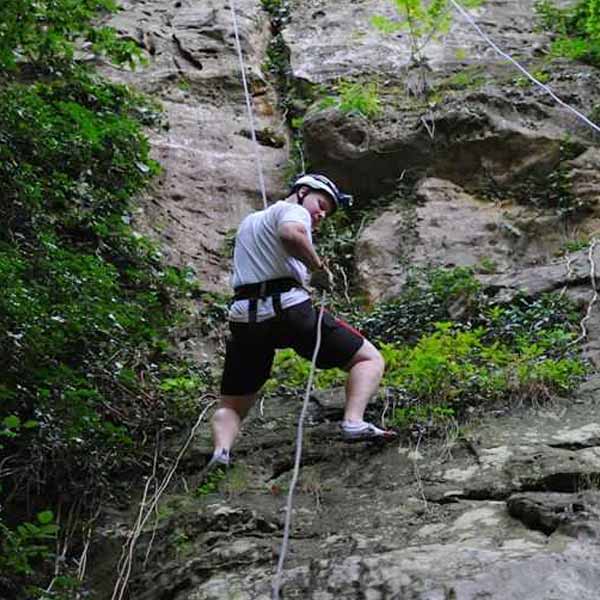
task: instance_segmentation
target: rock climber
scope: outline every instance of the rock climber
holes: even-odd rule
[[[318,312],[313,305],[306,287],[309,281],[313,286],[323,288],[332,276],[313,246],[312,231],[339,207],[346,208],[351,204],[352,197],[342,193],[330,179],[320,174],[305,174],[295,181],[288,196],[265,209],[251,214],[243,220],[236,234],[232,282],[234,289],[234,300],[229,313],[230,336],[226,345],[226,356],[221,385],[221,402],[212,419],[214,450],[209,466],[229,466],[230,450],[239,432],[243,420],[254,403],[261,388],[269,377],[276,349],[292,348],[302,357],[311,360],[315,346]],[[321,331],[321,343],[316,363],[319,368],[341,368],[347,371],[345,410],[341,428],[342,438],[347,441],[357,441],[375,438],[391,439],[396,433],[383,430],[363,420],[367,404],[378,388],[384,369],[384,361],[378,350],[355,329],[325,311]]]

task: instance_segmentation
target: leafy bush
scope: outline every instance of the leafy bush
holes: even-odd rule
[[[141,52],[134,42],[118,38],[114,29],[107,27],[98,28],[92,25],[92,20],[97,17],[118,10],[115,0],[3,0],[0,10],[0,69],[14,69],[17,65],[26,61],[39,63],[54,64],[60,63],[67,64],[72,61],[77,40],[83,39],[90,42],[94,51],[107,54],[118,63],[128,62],[132,64],[141,57]]]
[[[451,423],[454,419],[455,415],[455,411],[451,408],[443,406],[420,405],[422,406],[401,407],[394,410],[391,421],[391,425],[397,428],[405,429],[414,426],[419,426],[424,423],[432,426],[443,427]]]
[[[462,312],[459,319],[467,321],[480,310],[480,306],[484,301],[480,285],[469,268],[460,267],[453,269],[436,268],[432,269],[413,269],[410,273],[402,294],[394,300],[378,304],[369,312],[356,315],[356,323],[369,339],[380,342],[405,341],[416,341],[422,334],[433,330],[435,322],[451,320],[455,314],[452,310],[458,303]]]
[[[53,551],[48,544],[55,541],[58,530],[58,526],[54,522],[54,514],[50,511],[43,511],[37,514],[35,523],[25,521],[12,530],[0,520],[0,531],[2,535],[0,539],[0,569],[4,577],[10,574],[11,576],[30,575],[33,571],[32,563],[38,559],[46,559],[53,555]]]
[[[600,5],[597,0],[581,0],[574,5],[564,8],[560,8],[553,2],[549,0],[540,0],[536,5],[536,9],[543,27],[557,33],[558,37],[553,41],[552,50],[556,55],[564,56],[600,67]]]
[[[344,113],[361,115],[367,118],[374,118],[381,113],[381,104],[377,89],[377,85],[373,82],[369,83],[342,81],[336,87],[337,96],[327,96],[320,101],[319,107],[324,108],[335,106]]]
[[[357,311],[353,315],[369,338],[378,343],[386,365],[381,388],[385,396],[397,405],[391,419],[397,426],[424,423],[436,426],[445,425],[455,416],[462,416],[467,408],[516,398],[545,399],[556,393],[567,393],[586,371],[573,346],[578,313],[569,301],[555,294],[544,295],[534,300],[519,296],[507,305],[492,305],[468,268],[415,270],[401,297],[393,301],[377,305],[360,319]],[[309,362],[286,350],[277,355],[269,389],[296,390],[306,385],[310,369]],[[346,377],[341,370],[318,372],[315,382],[316,388],[341,385]],[[456,313],[452,309],[458,303],[461,309]],[[456,318],[451,321],[451,311]]]
[[[295,392],[299,389],[305,388],[310,372],[311,362],[297,355],[291,348],[277,351],[274,362],[271,377],[265,386],[264,391],[267,393],[278,393]],[[317,371],[314,383],[314,389],[323,389],[342,384],[345,379],[345,375],[343,371],[339,369],[330,369],[332,370]]]
[[[0,299],[2,370],[0,389],[5,400],[3,408],[25,421],[33,417],[39,424],[37,450],[43,453],[71,447],[86,449],[102,440],[110,446],[130,443],[124,426],[112,423],[110,400],[116,384],[123,389],[120,370],[112,371],[111,357],[119,355],[123,366],[144,348],[161,353],[166,343],[162,338],[173,317],[164,310],[169,308],[169,289],[185,288],[185,279],[170,269],[163,269],[154,257],[155,249],[132,231],[128,223],[129,201],[157,171],[157,165],[149,159],[149,145],[140,130],[139,118],[148,106],[125,88],[99,81],[80,70],[67,79],[29,85],[13,83],[0,92],[0,194],[4,199],[0,229],[0,274],[5,282],[5,292]],[[30,435],[22,433],[13,444],[26,447]]]
[[[151,462],[144,445],[165,427],[174,406],[179,412],[192,410],[181,395],[200,393],[202,372],[190,374],[170,356],[170,335],[182,320],[181,302],[195,293],[197,285],[186,271],[164,266],[158,248],[131,229],[132,201],[160,170],[149,154],[149,145],[141,126],[155,124],[159,108],[124,86],[106,82],[74,61],[74,42],[87,39],[116,59],[132,63],[139,54],[131,42],[119,42],[110,30],[92,28],[89,19],[115,7],[111,0],[7,0],[0,8],[0,196],[0,275],[4,284],[0,302],[0,448],[10,469],[3,472],[0,567],[3,573],[12,572],[19,581],[0,578],[0,596],[30,599],[38,568],[47,557],[44,541],[57,532],[53,523],[32,520],[32,514],[61,503],[61,512],[75,519],[95,512],[96,507],[127,484],[127,473]],[[68,589],[69,581],[56,578],[54,586]]]

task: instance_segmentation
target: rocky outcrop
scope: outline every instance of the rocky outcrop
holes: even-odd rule
[[[402,19],[387,2],[341,4],[322,0],[319,4],[303,2],[293,6],[291,25],[283,32],[289,46],[293,72],[296,77],[316,84],[331,83],[340,77],[377,81],[383,113],[372,121],[333,109],[312,111],[306,120],[304,129],[307,154],[314,167],[328,172],[363,200],[392,191],[402,172],[411,172],[448,179],[461,186],[507,185],[526,175],[548,173],[559,163],[561,143],[568,132],[571,141],[586,145],[578,137],[590,134],[569,112],[559,106],[542,90],[533,86],[499,56],[456,14],[449,34],[429,41],[423,52],[429,67],[414,69],[410,65],[408,32],[404,29],[394,34],[380,33],[370,22],[374,15],[383,14],[398,21]],[[534,30],[533,3],[508,3],[491,1],[478,9],[478,22],[501,48],[516,55],[534,71],[546,68],[543,77],[558,94],[588,115],[592,109],[599,78],[593,68],[557,62],[548,67],[542,66],[547,36]],[[415,98],[409,81],[419,74],[427,80],[428,96]]]
[[[467,95],[459,99],[449,98],[435,110],[412,108],[388,110],[382,118],[372,123],[358,116],[348,116],[334,109],[314,113],[306,119],[304,129],[307,153],[315,168],[329,173],[363,200],[392,192],[404,172],[444,178],[471,189],[488,185],[508,185],[527,175],[548,173],[559,164],[560,147],[565,131],[555,126],[552,111],[539,111],[530,105],[516,112],[514,103],[502,96],[490,92]],[[536,128],[529,129],[525,124],[537,119]]]
[[[375,301],[394,297],[401,289],[408,271],[412,267],[469,267],[482,274],[507,272],[518,267],[534,269],[534,265],[557,261],[565,245],[565,233],[562,219],[553,211],[506,205],[480,199],[447,180],[426,177],[415,188],[416,208],[392,205],[363,230],[356,247],[358,284],[368,292],[370,299]],[[563,281],[557,271],[558,280],[551,285],[557,288]]]
[[[600,417],[597,382],[574,400],[558,401],[546,408],[515,407],[471,424],[461,438],[442,444],[421,444],[413,437],[391,445],[343,444],[329,419],[338,420],[342,407],[334,392],[320,393],[310,406],[300,479],[293,504],[293,525],[281,597],[338,599],[375,598],[449,599],[546,600],[550,597],[595,599],[600,581],[600,497],[596,488],[600,473]],[[177,600],[268,599],[280,546],[284,506],[292,468],[294,426],[300,407],[294,399],[268,401],[247,422],[236,455],[236,471],[222,482],[220,493],[191,494],[182,488],[162,501],[156,522],[143,533],[138,544],[130,597],[148,600],[171,598]],[[198,453],[183,466],[189,488],[194,487],[193,467],[200,462]],[[209,438],[205,430],[196,446],[196,452],[209,452]],[[104,530],[107,540],[119,536],[119,526]]]
[[[161,131],[149,132],[154,156],[162,164],[162,173],[155,188],[141,204],[137,220],[138,226],[161,242],[168,261],[179,266],[189,266],[195,271],[204,289],[224,291],[228,289],[228,263],[225,250],[225,238],[248,212],[262,206],[257,167],[257,151],[248,135],[249,126],[237,53],[235,49],[233,23],[229,5],[213,0],[185,0],[169,3],[158,0],[145,0],[141,2],[122,2],[124,10],[111,20],[111,24],[120,32],[138,43],[146,52],[148,63],[133,71],[106,66],[104,70],[114,79],[128,83],[160,100],[165,112],[165,126]],[[268,198],[277,200],[284,191],[282,172],[287,160],[286,148],[268,141],[274,136],[284,141],[287,135],[277,114],[275,94],[262,75],[260,67],[269,37],[268,17],[260,9],[259,0],[236,1],[240,38],[246,64],[259,140],[263,141],[258,150],[265,175]]]

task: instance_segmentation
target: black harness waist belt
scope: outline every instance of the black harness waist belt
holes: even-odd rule
[[[250,299],[261,299],[288,291],[296,287],[302,287],[299,282],[292,278],[280,278],[271,280],[239,286],[234,289],[234,296],[235,300]]]
[[[281,294],[290,290],[296,287],[302,287],[300,283],[292,278],[280,278],[261,282],[239,286],[234,289],[234,300],[240,300],[249,299],[249,323],[255,323],[257,319],[257,309],[258,299],[264,299],[267,297],[272,297],[274,311],[278,315],[282,312],[281,301]]]

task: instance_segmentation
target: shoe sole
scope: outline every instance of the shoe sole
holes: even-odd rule
[[[382,435],[378,435],[366,436],[363,437],[359,436],[347,437],[342,432],[341,436],[342,440],[346,443],[374,442],[390,442],[395,440],[398,438],[397,434],[391,432],[387,432]]]

